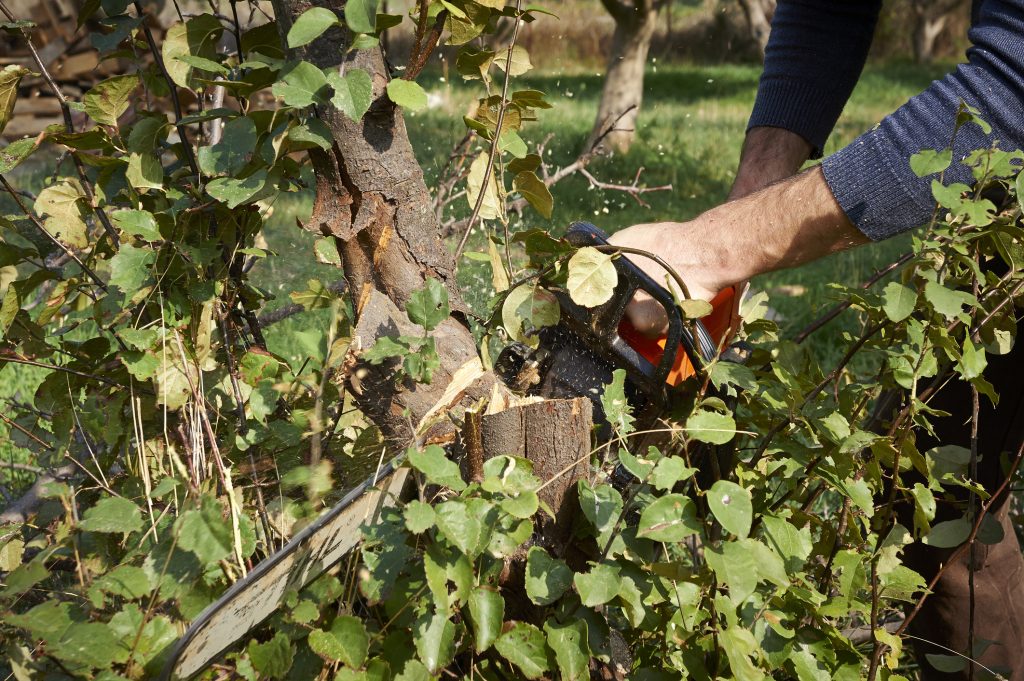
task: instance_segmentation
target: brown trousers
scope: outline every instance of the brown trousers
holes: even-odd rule
[[[992,511],[1003,528],[1003,540],[988,545],[976,540],[974,548],[974,604],[973,625],[976,662],[1011,681],[1024,681],[1024,561],[1015,528],[1009,518],[1011,494],[1005,493],[993,503]],[[1019,324],[1017,342],[1021,346],[1006,356],[991,356],[984,376],[993,383],[1001,399],[995,409],[984,395],[980,397],[978,480],[993,494],[1005,480],[1005,469],[1024,441],[1024,326]],[[946,570],[907,631],[920,640],[913,640],[923,681],[966,681],[969,677],[968,667],[957,673],[938,672],[928,661],[927,655],[951,655],[949,648],[963,655],[967,650],[971,618],[969,574],[970,550]],[[935,422],[936,437],[919,437],[918,446],[922,452],[941,443],[970,447],[970,420],[972,397],[968,383],[952,382],[937,395],[931,406],[952,414]],[[905,563],[929,582],[956,549],[938,549],[918,543],[906,547]],[[935,522],[963,517],[967,499],[965,491],[956,501],[939,502]],[[972,678],[980,681],[996,677],[975,664]],[[913,508],[905,506],[899,510],[905,525],[911,528]]]

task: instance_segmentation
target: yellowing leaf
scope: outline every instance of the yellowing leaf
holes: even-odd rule
[[[471,209],[475,206],[484,184],[484,176],[487,170],[488,156],[486,152],[482,152],[472,163],[467,179],[467,198]],[[503,213],[495,174],[491,172],[479,215],[480,219],[498,219]]]
[[[593,307],[606,303],[611,297],[617,282],[617,272],[614,265],[612,255],[604,253],[592,247],[583,247],[568,261],[568,271],[567,290],[573,301],[586,307]]]
[[[67,246],[74,248],[86,248],[88,243],[82,200],[84,196],[80,187],[76,181],[63,181],[44,188],[35,200],[35,212],[41,216],[46,216],[44,225],[49,233]]]
[[[2,131],[10,119],[17,97],[18,85],[23,77],[31,73],[28,69],[16,64],[12,64],[5,67],[0,73],[0,131]]]

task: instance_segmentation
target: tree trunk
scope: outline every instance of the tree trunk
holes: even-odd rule
[[[409,139],[401,110],[390,101],[384,91],[390,78],[381,48],[347,51],[350,35],[342,29],[333,29],[299,52],[299,56],[321,68],[361,68],[372,77],[374,102],[362,121],[354,122],[333,107],[322,107],[315,113],[333,132],[334,152],[310,151],[317,183],[313,213],[305,228],[318,234],[336,237],[355,312],[353,349],[370,349],[379,337],[423,333],[403,312],[410,295],[423,287],[428,277],[440,280],[447,287],[453,314],[433,332],[441,364],[430,385],[396,384],[393,369],[386,364],[376,367],[357,361],[348,373],[349,385],[360,409],[379,427],[389,443],[399,448],[409,445],[416,426],[441,397],[456,371],[478,357],[475,339],[464,323],[466,309],[455,281],[453,259],[441,239],[430,196]],[[273,0],[280,33],[285,36],[295,17],[314,4],[327,8],[343,18],[344,0]],[[469,404],[490,393],[495,377],[487,372],[463,392],[461,404]],[[419,440],[448,443],[454,439],[454,428],[446,420]]]
[[[630,6],[623,5],[621,0],[602,0],[616,22],[612,41],[611,52],[596,120],[586,147],[623,152],[628,151],[635,137],[635,128],[643,97],[645,67],[652,38],[656,28],[657,11],[662,4],[647,0],[638,0]]]
[[[771,19],[775,10],[776,0],[739,0],[742,9],[746,20],[750,39],[757,49],[760,57],[763,62],[771,28]]]
[[[916,63],[929,63],[934,60],[936,42],[944,30],[951,15],[963,6],[963,0],[913,0],[912,5],[915,21],[913,36],[913,48]]]

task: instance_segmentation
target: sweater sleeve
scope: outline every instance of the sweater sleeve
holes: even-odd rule
[[[1024,126],[1020,125],[1024,108],[1024,0],[985,0],[969,35],[971,43],[966,62],[882,120],[880,124],[822,162],[825,178],[838,202],[852,222],[868,237],[878,241],[929,222],[935,203],[930,190],[932,177],[919,178],[910,170],[909,157],[923,149],[944,149],[950,145],[957,112],[962,101],[977,109],[993,129],[987,135],[978,124],[968,123],[958,131],[953,146],[953,162],[944,177],[946,182],[974,183],[971,170],[961,162],[969,152],[996,144],[1006,150],[1020,149],[1024,143]]]
[[[784,128],[801,136],[814,148],[813,158],[820,157],[824,145],[861,74],[871,43],[881,6],[881,0],[778,0],[765,55],[765,63],[748,129],[760,126]]]

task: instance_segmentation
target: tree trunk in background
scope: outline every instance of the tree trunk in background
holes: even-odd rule
[[[913,39],[913,48],[916,63],[929,63],[934,59],[936,40],[942,33],[951,15],[965,6],[963,0],[914,0],[911,4],[915,20]]]
[[[645,66],[655,28],[658,10],[665,4],[665,0],[601,0],[603,4],[615,21],[611,52],[598,112],[593,129],[587,143],[587,148],[599,147],[603,149],[624,152],[628,150],[635,136],[635,127],[643,96]]]
[[[321,68],[337,68],[343,59],[349,68],[362,68],[372,76],[374,103],[360,122],[354,122],[332,107],[322,107],[315,113],[333,132],[334,152],[311,151],[317,184],[312,216],[305,226],[308,231],[336,238],[355,312],[352,347],[357,350],[370,348],[380,336],[405,334],[422,335],[422,330],[410,321],[404,310],[411,294],[422,288],[429,277],[440,280],[447,288],[453,315],[432,332],[441,363],[430,385],[396,384],[392,370],[359,362],[348,373],[349,387],[359,407],[381,430],[388,442],[401,449],[409,444],[416,424],[437,404],[456,371],[479,358],[474,337],[463,322],[465,310],[455,278],[453,258],[441,240],[438,222],[431,208],[431,197],[412,149],[401,110],[384,95],[389,76],[380,48],[347,52],[348,33],[335,28],[299,52],[303,58]],[[280,33],[285,36],[294,18],[314,4],[306,0],[273,0]],[[463,392],[462,405],[487,396],[495,381],[491,372],[485,372]],[[447,442],[454,440],[454,428],[445,420],[421,440]],[[344,0],[317,0],[316,4],[343,16]]]
[[[771,19],[774,13],[776,5],[776,0],[739,0],[742,9],[746,20],[750,39],[758,50],[762,61],[763,61],[771,27]]]

